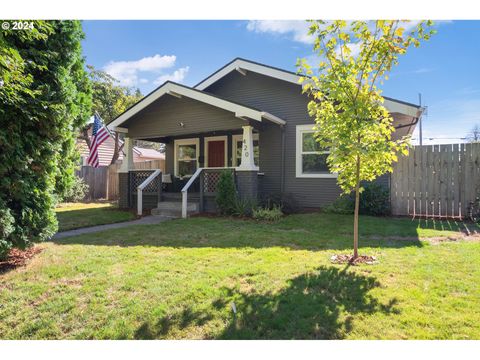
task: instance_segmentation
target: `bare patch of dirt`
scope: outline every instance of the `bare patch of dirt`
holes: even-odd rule
[[[336,254],[338,255],[333,255],[331,258],[331,262],[335,264],[342,264],[359,265],[364,264],[371,265],[377,263],[377,261],[376,257],[372,256],[364,255],[360,255],[356,258],[352,257],[354,256],[350,254]]]
[[[0,261],[0,274],[1,274],[19,267],[25,266],[32,258],[43,250],[43,249],[39,247],[33,246],[25,250],[15,249],[11,249],[5,261]]]

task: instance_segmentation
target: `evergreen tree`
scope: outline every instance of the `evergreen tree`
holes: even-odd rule
[[[56,232],[57,226],[54,210],[56,196],[64,193],[73,183],[75,166],[78,161],[78,154],[75,148],[75,139],[78,129],[86,123],[91,111],[91,87],[84,66],[80,42],[84,36],[80,21],[33,21],[33,30],[3,30],[0,34],[0,257],[5,255],[10,247],[24,248],[35,242],[46,240]]]

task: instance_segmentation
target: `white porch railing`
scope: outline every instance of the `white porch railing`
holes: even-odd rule
[[[181,190],[182,194],[182,218],[186,218],[187,216],[188,193],[188,190],[196,179],[198,178],[203,170],[203,168],[198,168],[185,185]]]
[[[215,170],[221,170],[236,169],[232,167],[209,167],[207,168],[198,168],[185,185],[181,190],[182,194],[182,218],[187,218],[188,210],[187,212],[188,206],[188,191],[196,179],[200,177],[204,171]],[[202,196],[204,191],[202,181],[201,183],[200,189],[201,203],[203,200],[203,196]]]
[[[140,217],[141,216],[143,212],[143,191],[155,178],[161,174],[161,170],[155,170],[150,176],[137,187],[137,213]],[[160,192],[161,186],[161,185],[160,185],[159,190]]]

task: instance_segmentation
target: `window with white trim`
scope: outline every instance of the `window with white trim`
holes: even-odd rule
[[[233,161],[232,163],[234,167],[239,167],[241,163],[242,153],[243,135],[232,135],[232,147]],[[254,132],[253,137],[254,164],[258,167],[259,165],[259,134]]]
[[[330,172],[327,163],[327,159],[329,152],[327,149],[322,149],[314,137],[313,125],[297,125],[296,130],[296,177],[309,177],[313,178],[334,177],[338,175]]]
[[[175,152],[174,156],[175,160],[175,176],[180,177],[189,177],[193,175],[197,169],[198,165],[199,147],[199,141],[198,137],[193,139],[187,139],[175,140]]]

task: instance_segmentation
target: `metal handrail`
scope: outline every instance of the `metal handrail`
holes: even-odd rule
[[[143,191],[155,178],[161,174],[161,170],[157,169],[143,182],[137,187],[137,213],[138,215],[142,215],[143,211]],[[160,187],[158,188],[161,188],[161,184]]]
[[[205,168],[198,168],[185,185],[181,190],[182,194],[182,218],[187,218],[187,214],[188,194],[188,190],[196,179],[199,177],[203,170],[215,170],[232,169],[232,167],[209,167]]]

